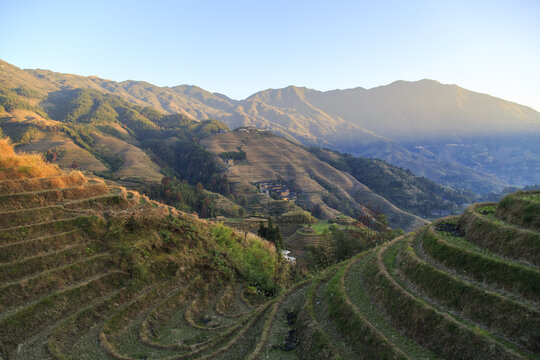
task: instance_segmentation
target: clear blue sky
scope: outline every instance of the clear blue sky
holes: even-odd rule
[[[324,90],[359,86],[369,88],[390,83],[398,79],[413,80],[428,78],[501,97],[540,109],[540,0],[443,1],[317,1],[261,1],[170,1],[156,0],[134,1],[77,1],[0,0],[0,58],[22,68],[40,68],[83,75],[94,75],[119,81],[130,79],[147,81],[159,85],[194,84],[213,92],[220,92],[239,100],[259,90],[295,85]]]

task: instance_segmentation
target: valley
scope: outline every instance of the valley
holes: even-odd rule
[[[24,70],[0,61],[0,359],[479,359],[540,359],[540,192],[515,188],[540,182],[539,115],[532,109],[435,81],[399,82],[368,90],[360,88],[322,92],[298,87],[262,91],[240,101],[193,86],[160,87],[140,81],[120,82],[42,70]]]
[[[500,191],[506,186],[518,186],[539,183],[540,163],[540,114],[530,108],[487,95],[431,80],[422,80],[414,82],[399,81],[372,89],[358,88],[323,92],[307,88],[291,86],[281,89],[269,89],[256,93],[244,100],[234,100],[222,94],[212,93],[195,86],[187,85],[160,87],[145,82],[135,81],[116,82],[96,77],[86,77],[43,70],[23,70],[2,61],[0,68],[0,83],[9,88],[24,88],[43,93],[51,93],[64,89],[83,88],[117,96],[137,106],[148,106],[165,113],[178,113],[195,120],[217,119],[232,129],[242,126],[250,126],[268,130],[290,139],[295,139],[308,146],[320,146],[364,157],[381,159],[393,165],[408,169],[418,176],[424,176],[441,184],[465,189],[480,194]]]
[[[15,153],[7,141],[0,141],[0,213],[0,355],[7,359],[218,359],[241,358],[251,359],[408,358],[414,359],[467,358],[537,359],[540,353],[539,266],[540,246],[538,192],[517,192],[496,203],[484,203],[471,206],[462,215],[443,218],[405,234],[369,247],[306,278],[295,272],[294,267],[276,254],[275,245],[256,236],[206,221],[154,201],[137,193],[76,171],[65,171],[44,162],[40,156]],[[313,235],[322,230],[313,224]],[[338,235],[337,226],[330,231]]]

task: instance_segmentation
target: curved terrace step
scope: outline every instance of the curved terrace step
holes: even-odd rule
[[[447,358],[454,358],[458,356],[465,359],[475,359],[481,357],[503,359],[524,359],[523,355],[509,348],[490,337],[473,329],[458,321],[448,314],[436,309],[425,301],[421,300],[395,280],[389,271],[393,269],[396,255],[403,244],[403,237],[399,237],[381,247],[373,261],[368,262],[366,269],[366,285],[376,301],[386,312],[394,326],[402,329],[407,336],[440,356]]]
[[[528,262],[536,266],[540,266],[540,232],[510,224],[508,224],[492,215],[485,215],[481,213],[487,204],[478,204],[470,207],[459,217],[458,226],[464,234],[465,239],[482,247],[509,258]]]
[[[433,228],[429,227],[420,234],[422,243],[422,248],[427,255],[446,266],[454,269],[459,272],[472,277],[481,282],[487,282],[503,288],[508,292],[512,292],[529,300],[535,302],[540,301],[540,271],[532,267],[519,263],[508,260],[503,260],[465,248],[459,243],[459,237],[450,237],[446,238],[437,233]]]
[[[0,346],[0,350],[3,356],[9,357],[24,340],[37,333],[49,325],[57,322],[75,311],[95,298],[100,297],[116,289],[122,282],[126,280],[126,274],[119,271],[112,271],[92,280],[82,283],[77,286],[51,295],[42,299],[38,302],[24,308],[10,316],[0,321],[0,338],[4,339]]]
[[[365,269],[368,262],[373,260],[376,255],[376,250],[373,250],[365,256],[358,256],[354,258],[345,270],[345,273],[341,280],[345,289],[346,300],[354,307],[355,316],[361,317],[375,329],[374,333],[379,333],[378,337],[398,348],[407,358],[414,359],[438,359],[438,356],[426,348],[419,345],[402,334],[399,330],[391,324],[378,307],[376,303],[372,301],[371,295],[365,287]]]
[[[10,194],[39,191],[44,191],[50,189],[59,189],[78,186],[86,184],[88,180],[86,178],[83,174],[77,171],[59,175],[57,176],[40,178],[30,179],[6,180],[0,181],[0,194]]]
[[[409,236],[398,262],[399,274],[408,281],[413,284],[415,289],[434,301],[442,308],[455,312],[461,317],[479,324],[493,333],[499,333],[509,340],[531,351],[540,352],[540,310],[525,306],[499,294],[488,291],[471,283],[461,280],[426,263],[417,256],[412,245],[413,238]]]

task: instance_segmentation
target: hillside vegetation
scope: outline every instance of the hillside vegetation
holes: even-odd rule
[[[445,218],[331,266],[309,278],[299,281],[294,269],[276,254],[273,245],[253,235],[240,234],[220,224],[212,224],[154,202],[136,192],[106,185],[103,181],[75,171],[67,172],[44,162],[40,156],[17,154],[5,140],[0,141],[0,356],[5,359],[369,359],[538,359],[540,355],[540,236],[534,222],[527,222],[529,206],[537,205],[537,192],[514,193],[499,203],[473,205],[462,216]]]
[[[89,89],[117,96],[136,106],[147,106],[169,114],[177,113],[198,120],[213,118],[221,121],[231,128],[250,126],[267,129],[290,139],[294,138],[307,145],[320,145],[366,157],[378,158],[407,169],[420,176],[425,176],[440,183],[480,193],[499,191],[509,184],[519,186],[540,182],[540,159],[539,154],[540,114],[530,108],[452,85],[441,84],[430,79],[413,82],[401,81],[371,89],[358,88],[323,92],[307,88],[291,86],[281,89],[270,89],[259,92],[244,100],[233,100],[222,94],[211,93],[195,86],[183,85],[172,87],[160,87],[141,81],[117,82],[96,77],[86,77],[43,70],[22,70],[0,60],[0,85],[31,96],[47,94],[67,89]]]
[[[287,179],[298,178],[293,183],[305,196],[298,204],[320,217],[331,217],[344,213],[351,216],[366,215],[365,205],[376,207],[387,214],[390,225],[410,230],[422,223],[421,219],[400,210],[350,176],[320,161],[299,146],[275,136],[273,142],[263,142],[256,148],[244,148],[241,143],[213,153],[204,147],[211,136],[228,129],[224,124],[214,120],[195,121],[181,114],[166,115],[150,108],[132,104],[115,95],[104,94],[95,90],[66,88],[49,92],[20,90],[25,88],[8,88],[0,86],[5,95],[3,102],[7,108],[6,116],[0,116],[0,128],[18,145],[18,149],[46,154],[48,160],[65,168],[75,168],[91,171],[97,175],[143,192],[158,200],[183,210],[196,211],[203,217],[213,217],[218,215],[239,216],[246,214],[280,216],[287,212],[300,210],[293,204],[277,203],[253,194],[252,182],[272,179],[281,176]],[[230,178],[236,176],[223,165],[223,159],[235,159],[238,166],[242,166],[248,156],[253,159],[246,164],[259,163],[262,168],[269,159],[254,159],[263,155],[275,156],[275,142],[286,147],[280,150],[298,154],[295,165],[275,169],[273,173],[261,173],[255,178],[247,176],[240,182]],[[206,191],[196,189],[199,182]],[[317,170],[307,164],[316,164]]]
[[[310,151],[320,159],[328,163],[334,167],[350,174],[359,181],[381,196],[387,199],[400,208],[407,211],[425,218],[438,217],[443,210],[453,214],[459,214],[462,210],[462,204],[474,202],[476,197],[473,193],[440,185],[424,177],[415,176],[412,172],[389,164],[383,160],[363,158],[318,148],[310,148]]]
[[[473,206],[461,216],[441,219],[416,232],[401,236],[379,247],[367,251],[328,269],[315,278],[310,286],[298,321],[301,330],[307,334],[299,344],[304,356],[317,359],[341,358],[348,359],[480,359],[540,359],[540,271],[539,267],[540,235],[531,224],[522,228],[523,217],[516,216],[510,223],[501,218],[503,209],[525,207],[519,201],[528,201],[529,205],[535,204],[537,193],[516,193],[497,204],[481,204]]]
[[[225,152],[229,152],[239,149],[246,153],[246,160],[227,167],[227,177],[232,184],[239,183],[245,188],[258,181],[278,180],[288,185],[299,194],[299,199],[305,203],[307,207],[319,217],[334,217],[340,213],[355,217],[368,214],[365,204],[379,209],[388,216],[388,221],[391,226],[411,230],[425,223],[423,219],[405,212],[375,193],[348,173],[341,171],[322,161],[301,146],[266,131],[252,131],[235,131],[219,134],[205,138],[200,142],[210,152],[217,156]]]
[[[164,173],[168,179],[165,184],[181,180],[185,182],[181,187],[188,193],[194,193],[199,182],[206,188],[226,195],[230,194],[227,179],[219,174],[213,157],[197,144],[198,139],[227,128],[224,124],[211,120],[197,122],[182,115],[166,115],[151,109],[133,105],[118,97],[101,93],[94,90],[61,90],[44,95],[36,91],[30,93],[7,89],[0,86],[0,90],[4,95],[0,100],[6,107],[0,114],[0,127],[3,133],[11,138],[20,150],[44,154],[47,160],[64,168],[75,168],[92,172],[97,175],[117,182],[122,185],[142,191],[183,210],[201,212],[203,207],[214,209],[206,213],[229,214],[238,215],[238,207],[210,192],[198,192],[195,197],[180,197],[170,198],[169,193],[174,190],[167,185],[156,191],[163,183]]]
[[[77,171],[63,172],[56,166],[45,163],[40,156],[16,154],[6,140],[0,140],[0,357],[4,359],[45,359],[49,358],[98,359],[161,357],[166,358],[218,357],[227,352],[242,358],[254,352],[260,333],[285,293],[284,286],[290,283],[289,266],[276,255],[273,245],[253,235],[245,237],[220,224],[214,225],[156,203],[137,193],[120,187],[107,186],[102,180],[90,178]]]

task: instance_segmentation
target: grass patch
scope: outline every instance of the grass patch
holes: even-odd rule
[[[466,239],[480,246],[488,249],[498,254],[518,260],[523,260],[528,261],[540,267],[540,233],[518,228],[514,226],[507,225],[493,218],[483,215],[481,211],[482,206],[477,207],[473,206],[466,210],[459,219],[459,227],[465,234]]]
[[[520,264],[504,262],[498,259],[464,249],[450,243],[439,236],[435,232],[432,228],[428,228],[420,234],[420,238],[424,251],[436,260],[457,271],[468,275],[481,282],[485,281],[494,284],[504,287],[508,291],[513,292],[531,300],[536,301],[540,300],[540,272],[532,268]]]
[[[392,269],[397,251],[399,250],[401,237],[380,248],[375,258],[367,263],[366,270],[366,286],[377,302],[389,316],[393,325],[403,330],[404,334],[421,345],[426,347],[440,356],[447,358],[502,358],[509,359],[520,357],[514,352],[501,346],[493,341],[457,322],[447,315],[439,312],[429,305],[413,296],[398,284],[389,273],[387,269]]]
[[[331,279],[325,292],[326,298],[328,302],[329,315],[349,344],[354,344],[353,346],[358,356],[364,359],[407,359],[406,355],[383,335],[370,323],[365,319],[364,315],[357,310],[348,299],[345,292],[344,281],[345,272],[349,268],[346,262]]]
[[[540,348],[540,313],[508,299],[497,294],[486,291],[469,283],[467,283],[439,270],[419,259],[411,246],[411,240],[409,240],[403,252],[398,265],[401,273],[405,274],[406,278],[425,294],[436,301],[445,308],[458,312],[461,316],[474,321],[488,328],[500,331],[508,338],[532,351],[538,352]]]
[[[332,224],[329,223],[325,220],[319,220],[319,221],[315,223],[308,226],[304,226],[304,228],[299,230],[299,232],[305,235],[311,235],[315,234],[316,235],[320,235],[324,233]],[[304,231],[302,230],[307,228],[311,228],[314,232],[308,231]]]
[[[389,339],[405,353],[408,357],[418,359],[437,359],[438,357],[427,349],[420,346],[401,334],[397,329],[391,325],[380,310],[371,300],[370,295],[364,287],[364,273],[366,264],[375,257],[375,253],[370,253],[365,257],[353,262],[346,272],[345,281],[346,295],[354,306],[365,318],[370,323],[382,334]]]
[[[0,346],[0,350],[3,356],[9,358],[11,354],[15,351],[18,344],[35,334],[47,326],[52,324],[91,301],[112,291],[122,285],[126,279],[126,274],[119,272],[112,272],[76,287],[51,295],[5,319],[0,322],[0,336],[3,340]]]

